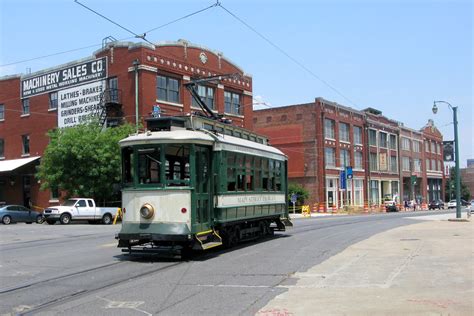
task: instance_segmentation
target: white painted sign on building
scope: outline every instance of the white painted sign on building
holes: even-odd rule
[[[64,90],[58,92],[58,127],[62,128],[65,127],[69,127],[89,122],[100,114],[100,107],[101,95],[106,87],[106,81],[98,81],[89,84],[78,86]]]

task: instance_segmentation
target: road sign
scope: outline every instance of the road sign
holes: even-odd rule
[[[346,167],[346,178],[348,179],[352,179],[353,177],[353,171],[351,166],[347,166],[349,167]]]
[[[293,204],[296,203],[298,195],[294,193],[293,194],[292,192],[291,197],[290,199]]]

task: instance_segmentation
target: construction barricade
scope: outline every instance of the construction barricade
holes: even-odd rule
[[[303,205],[302,208],[302,215],[306,217],[310,217],[311,216],[310,207],[309,205]]]

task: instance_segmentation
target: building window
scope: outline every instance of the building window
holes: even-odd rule
[[[438,171],[442,171],[442,163],[439,159],[438,162]]]
[[[439,143],[436,143],[436,152],[437,154],[441,154],[441,150],[440,147],[441,147]]]
[[[421,172],[422,167],[421,164],[421,160],[419,159],[414,159],[414,171],[417,172]]]
[[[339,140],[342,141],[346,142],[350,142],[349,135],[349,125],[345,123],[341,123],[340,121],[339,126]]]
[[[25,155],[29,155],[30,153],[30,139],[29,135],[22,135],[22,154]]]
[[[379,135],[379,147],[383,148],[387,148],[388,147],[387,144],[387,133],[383,132],[380,132]]]
[[[58,92],[53,92],[49,93],[49,109],[57,109],[58,107]]]
[[[420,142],[415,140],[413,140],[413,152],[420,152]]]
[[[431,166],[432,170],[436,170],[437,166],[436,161],[437,160],[433,159],[431,161]]]
[[[158,100],[170,102],[175,103],[179,103],[180,98],[179,93],[179,81],[173,78],[162,76],[157,76],[157,96]]]
[[[432,153],[436,153],[436,146],[435,142],[431,142],[430,147],[431,147],[431,151]]]
[[[357,169],[363,169],[363,156],[362,152],[358,151],[355,151],[354,154],[354,168]]]
[[[369,132],[369,145],[374,146],[378,145],[377,144],[377,134],[376,130],[370,129]]]
[[[335,124],[334,120],[326,119],[324,121],[324,132],[325,138],[331,139],[335,139]]]
[[[25,115],[30,113],[30,106],[29,99],[23,99],[22,104],[22,115]]]
[[[362,128],[358,126],[354,126],[353,129],[354,139],[354,143],[360,145],[362,145]]]
[[[4,158],[4,139],[0,139],[0,158]]]
[[[390,164],[390,170],[391,172],[395,172],[395,174],[398,170],[398,162],[397,157],[396,155],[392,155],[391,157]]]
[[[403,137],[402,136],[401,142],[401,146],[402,150],[410,151],[410,139]]]
[[[50,200],[58,200],[60,196],[59,191],[57,188],[51,188],[50,195]]]
[[[361,179],[354,179],[354,204],[357,205],[363,205],[363,187],[364,189],[363,180]]]
[[[429,159],[426,159],[426,170],[431,170],[430,161]]]
[[[369,157],[370,171],[374,171],[378,170],[377,158],[377,154],[375,153],[370,153]]]
[[[213,88],[200,85],[198,85],[198,89],[197,90],[198,94],[203,102],[207,105],[208,108],[213,109],[214,109],[214,90]],[[196,107],[200,106],[199,105],[193,96],[192,101],[192,105]]]
[[[235,114],[240,115],[242,114],[241,102],[240,101],[241,98],[239,94],[231,92],[225,91],[224,94],[225,109],[225,113]]]
[[[350,156],[349,151],[345,149],[341,149],[340,152],[340,166],[343,167],[349,166],[351,165],[350,160]]]
[[[2,104],[0,104],[0,120],[4,120],[5,118],[5,106]]]
[[[326,147],[325,150],[325,166],[328,167],[335,167],[335,149],[331,147]]]
[[[409,173],[410,169],[410,161],[409,157],[402,157],[402,171],[408,171]]]
[[[429,141],[425,140],[425,152],[430,152],[430,145]]]
[[[390,134],[390,145],[389,143],[390,149],[394,150],[397,150],[397,142],[396,135]]]
[[[114,78],[109,78],[107,82],[108,92],[108,100],[106,101],[113,103],[119,103],[119,97],[118,82],[118,78],[116,77],[112,77]]]

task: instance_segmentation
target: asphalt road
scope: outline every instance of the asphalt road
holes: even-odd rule
[[[273,298],[286,290],[278,285],[290,285],[296,282],[295,273],[303,272],[335,255],[354,243],[368,238],[373,235],[393,228],[418,222],[409,217],[424,215],[441,214],[439,211],[424,211],[355,216],[336,216],[294,220],[294,228],[266,239],[241,245],[231,250],[216,249],[196,256],[191,261],[185,261],[165,255],[141,257],[129,257],[116,248],[115,234],[119,229],[119,225],[113,226],[79,224],[63,225],[14,224],[8,226],[0,225],[0,315],[142,315],[195,315],[199,314],[216,315],[253,315]]]

